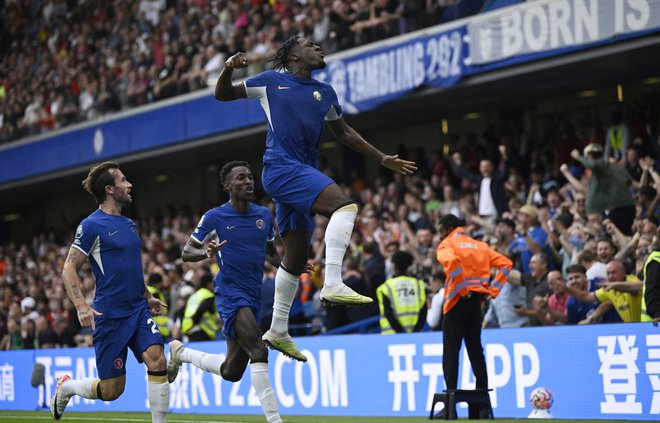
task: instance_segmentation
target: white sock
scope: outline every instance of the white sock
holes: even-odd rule
[[[188,363],[205,371],[218,375],[220,375],[220,367],[224,361],[225,357],[221,355],[211,354],[185,347],[180,356],[181,361]]]
[[[273,309],[273,313],[271,325],[271,330],[278,333],[288,333],[288,326],[289,312],[297,290],[299,277],[288,272],[284,268],[279,267],[276,273],[275,282],[275,291]]]
[[[167,415],[169,407],[169,403],[170,393],[168,381],[166,376],[162,376],[148,375],[148,380],[149,406],[151,410],[152,419],[152,423],[165,423],[167,419]]]
[[[357,204],[350,204],[335,211],[332,215],[327,226],[325,233],[326,254],[325,263],[325,276],[324,285],[333,286],[342,283],[342,264],[345,253],[350,241],[355,219],[357,215]]]
[[[270,383],[267,363],[257,362],[259,363],[250,363],[252,383],[260,402],[268,423],[278,423],[282,422],[281,418],[279,414],[277,399]]]
[[[97,387],[101,380],[97,378],[85,378],[77,380],[71,379],[62,384],[61,389],[61,394],[67,398],[69,398],[74,395],[78,395],[84,398],[91,399],[98,399],[97,391]]]

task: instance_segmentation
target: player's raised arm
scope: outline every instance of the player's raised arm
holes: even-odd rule
[[[385,154],[369,143],[354,129],[347,124],[342,116],[337,119],[327,121],[328,125],[339,141],[364,155],[373,157],[379,161],[381,165],[391,170],[404,174],[412,174],[417,168],[415,162],[400,159],[397,155],[391,156]]]
[[[215,89],[215,98],[220,101],[230,101],[242,98],[247,98],[245,87],[243,83],[232,84],[232,77],[233,69],[239,69],[247,67],[248,61],[244,53],[239,52],[226,60],[225,65],[219,76]]]
[[[82,283],[77,273],[87,258],[81,251],[74,247],[71,247],[63,267],[62,276],[67,293],[77,311],[79,321],[82,327],[86,327],[91,325],[94,330],[95,328],[94,315],[102,315],[102,313],[98,312],[92,308],[86,303],[85,298],[82,292]]]

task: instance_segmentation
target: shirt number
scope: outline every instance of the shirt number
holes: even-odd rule
[[[160,334],[159,330],[157,326],[157,325],[152,318],[150,318],[147,320],[147,324],[150,325],[151,325],[151,330],[153,334]]]

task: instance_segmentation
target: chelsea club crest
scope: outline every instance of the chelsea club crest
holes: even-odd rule
[[[261,230],[263,230],[265,227],[265,223],[263,219],[258,219],[256,222],[256,226]]]

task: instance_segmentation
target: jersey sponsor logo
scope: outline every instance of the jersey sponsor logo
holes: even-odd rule
[[[116,358],[113,363],[115,368],[118,369],[118,370],[123,368],[124,366],[123,360],[120,358]]]
[[[315,91],[313,92],[313,96],[317,101],[321,101],[322,97],[320,92],[319,91]]]
[[[258,219],[256,222],[256,227],[257,225],[258,229],[263,230],[265,227],[265,223],[263,219]]]
[[[237,227],[236,225],[229,226],[229,224],[226,228],[227,230],[231,230]]]
[[[108,232],[108,236],[112,237],[113,236],[118,233],[118,230],[113,231],[115,232]]]
[[[290,88],[291,87],[285,86],[278,85],[277,89],[279,90],[283,90],[290,89]]]

